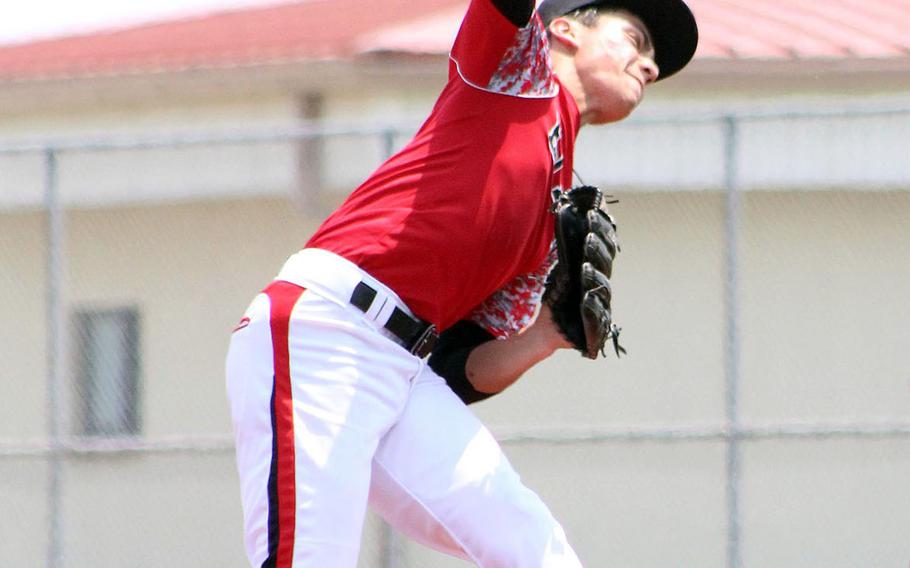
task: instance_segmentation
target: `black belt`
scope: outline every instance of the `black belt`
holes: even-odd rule
[[[383,327],[396,337],[401,345],[412,354],[420,358],[427,356],[432,350],[438,338],[438,334],[434,325],[411,316],[396,306]],[[351,304],[366,313],[372,305],[378,292],[362,280],[355,288],[350,299]]]

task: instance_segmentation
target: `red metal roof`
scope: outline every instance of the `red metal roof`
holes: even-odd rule
[[[310,0],[248,9],[229,11],[78,36],[66,37],[16,45],[0,46],[0,80],[25,80],[46,78],[170,71],[183,69],[251,65],[287,60],[347,58],[355,56],[357,39],[384,26],[422,17],[453,5],[465,6],[464,0]]]
[[[103,32],[0,47],[0,81],[25,81],[49,78],[112,75],[265,64],[278,61],[317,59],[350,59],[371,51],[446,54],[468,0],[308,0],[263,7],[242,9]],[[910,58],[910,2],[904,0],[688,0],[700,25],[701,39],[696,59],[783,59]]]
[[[758,58],[829,58],[862,57],[877,58],[910,56],[910,2],[902,0],[690,0],[690,4],[699,21],[702,37],[697,56],[708,57]]]

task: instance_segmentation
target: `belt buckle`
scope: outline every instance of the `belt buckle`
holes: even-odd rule
[[[422,331],[420,335],[408,351],[419,358],[423,358],[431,352],[438,338],[438,335],[434,324],[430,324]]]

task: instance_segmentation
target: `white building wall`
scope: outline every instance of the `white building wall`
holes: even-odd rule
[[[193,104],[180,101],[147,102],[126,106],[108,105],[77,113],[32,113],[5,120],[0,136],[10,146],[78,141],[90,144],[94,141],[122,143],[127,149],[99,151],[95,150],[69,149],[58,156],[60,194],[65,203],[79,206],[266,194],[273,195],[284,193],[293,185],[296,170],[293,146],[288,144],[220,145],[129,149],[130,144],[141,140],[184,139],[186,133],[207,132],[229,136],[238,131],[292,128],[298,121],[295,99],[274,96],[243,100],[213,99]],[[39,151],[24,154],[0,155],[0,208],[34,207],[40,204],[44,189],[44,157]]]
[[[382,140],[338,139],[326,144],[324,181],[328,194],[305,212],[286,197],[296,185],[296,147],[283,145],[61,155],[60,188],[68,206],[65,301],[67,308],[138,305],[142,320],[142,435],[146,440],[225,439],[231,435],[221,373],[227,336],[246,304],[306,238],[329,208],[382,158]],[[910,278],[910,243],[904,221],[910,214],[906,155],[907,122],[874,119],[831,132],[830,126],[783,121],[742,124],[738,183],[745,190],[741,259],[742,416],[749,423],[903,419],[910,415],[905,361],[907,304],[901,284]],[[717,124],[636,128],[631,124],[583,131],[575,167],[586,181],[615,189],[622,247],[615,278],[615,310],[630,357],[593,363],[567,352],[546,361],[505,394],[474,407],[495,433],[541,432],[722,424],[724,419],[724,271],[723,130]],[[511,460],[560,517],[587,565],[723,567],[726,529],[722,441],[514,443],[505,446]],[[773,440],[749,442],[743,447],[743,555],[747,566],[816,567],[905,566],[910,550],[902,528],[909,525],[910,443],[905,436],[879,439]],[[65,466],[62,506],[69,566],[243,566],[236,478],[229,452],[170,452],[80,456]],[[9,324],[0,331],[0,442],[42,439],[47,426],[44,219],[34,211],[44,195],[41,156],[0,157],[0,293]],[[299,123],[296,97],[273,95],[189,103],[167,100],[71,113],[47,111],[3,122],[0,138],[16,142],[45,138],[160,136],[190,130],[284,129]],[[46,468],[40,457],[0,459],[0,514],[0,565],[33,565],[45,552]],[[327,97],[324,116],[328,122],[419,121],[436,92],[423,87],[399,100],[388,91]],[[401,542],[406,567],[464,565]],[[380,566],[381,532],[371,518],[361,568]],[[642,109],[645,118],[675,111],[672,101],[657,98]],[[76,391],[66,395],[67,429],[74,430]],[[717,111],[707,93],[694,112]],[[811,192],[790,192],[789,174]],[[742,94],[724,98],[744,106],[751,100]]]

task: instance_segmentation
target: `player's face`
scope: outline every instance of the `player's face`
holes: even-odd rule
[[[628,116],[643,98],[645,87],[656,80],[659,71],[654,60],[654,52],[647,29],[637,17],[623,12],[600,14],[595,27],[583,27],[579,30],[578,47],[575,57],[575,65],[584,95],[585,105],[583,119],[586,123],[599,124],[620,120]]]

